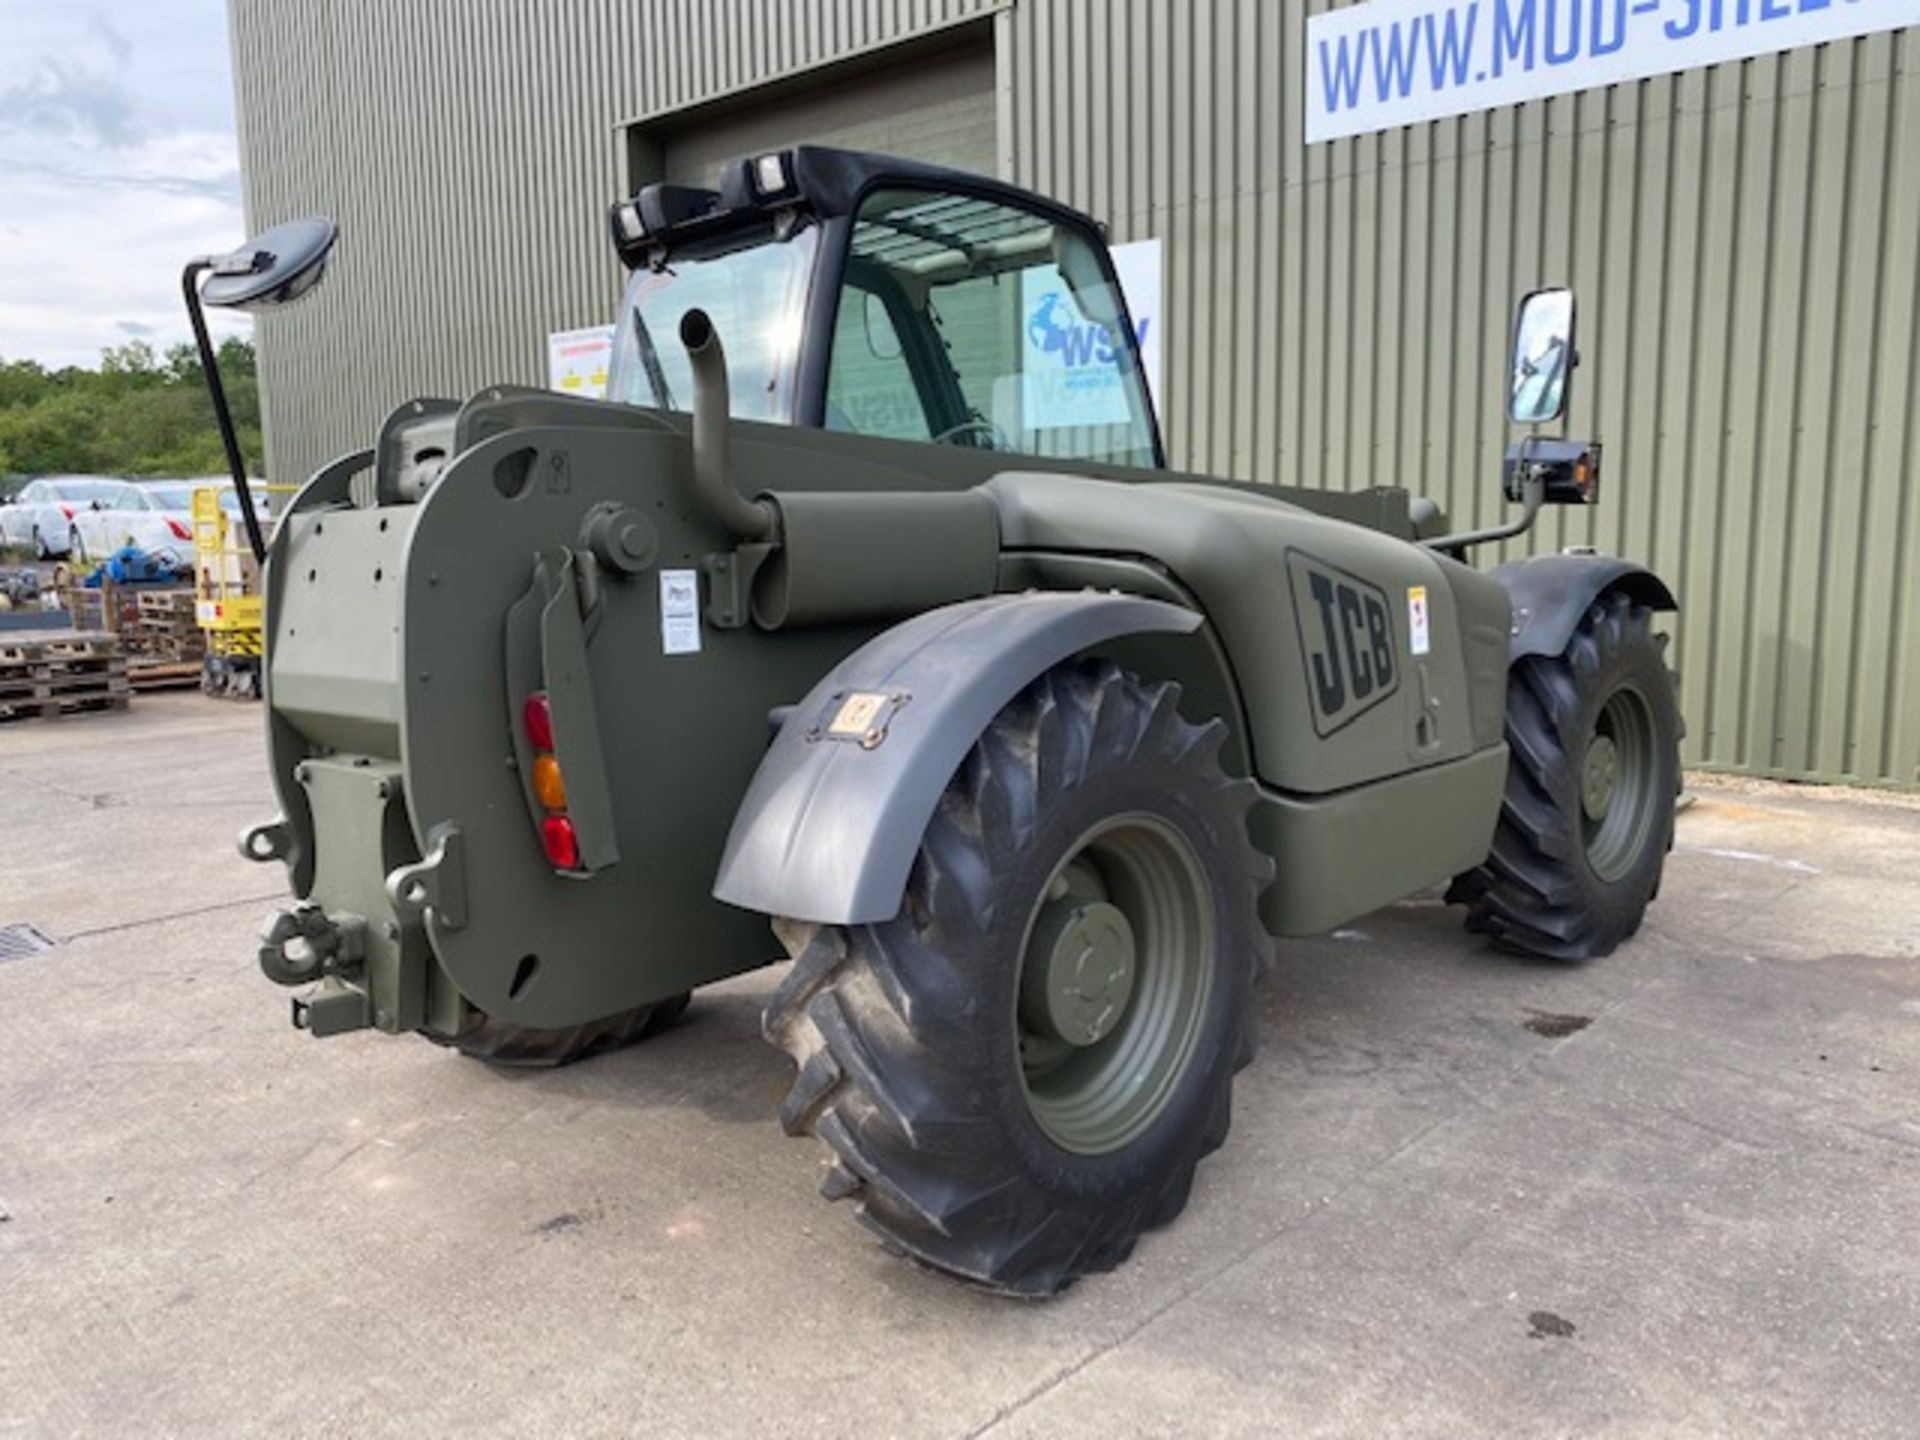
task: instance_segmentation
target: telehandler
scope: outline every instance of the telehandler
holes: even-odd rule
[[[628,271],[605,402],[498,385],[465,400],[414,399],[387,417],[373,446],[322,468],[265,537],[267,732],[281,815],[244,833],[245,855],[285,866],[295,901],[266,927],[258,958],[310,1034],[413,1033],[495,1064],[557,1064],[652,1034],[677,1017],[693,988],[768,961],[767,922],[792,963],[765,1008],[764,1031],[797,1065],[780,1123],[825,1144],[824,1184],[898,1252],[989,1288],[1042,1295],[1116,1264],[1185,1206],[1198,1161],[1226,1139],[1233,1077],[1255,1054],[1254,990],[1278,938],[1316,935],[1439,882],[1498,946],[1570,962],[1606,955],[1640,925],[1672,840],[1680,719],[1654,616],[1676,608],[1667,586],[1634,562],[1579,552],[1469,569],[1470,547],[1525,532],[1543,505],[1596,499],[1599,447],[1529,434],[1505,462],[1513,523],[1458,535],[1405,490],[1276,489],[1169,472],[1126,303],[1095,222],[1012,185],[882,156],[804,146],[729,165],[713,189],[658,184],[611,208],[611,240]],[[338,232],[308,219],[189,265],[182,284],[199,335],[203,305],[284,305],[317,282]],[[1517,323],[1509,418],[1531,427],[1560,419],[1577,357],[1570,292],[1529,295]],[[248,493],[209,347],[202,347],[240,493]]]

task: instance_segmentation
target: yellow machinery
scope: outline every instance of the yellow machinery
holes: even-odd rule
[[[196,619],[206,638],[201,687],[208,693],[257,698],[260,693],[260,660],[262,645],[263,605],[259,582],[259,567],[246,542],[243,525],[222,506],[222,487],[206,486],[193,491],[191,515],[195,553]],[[256,486],[270,494],[292,493],[297,487],[278,485]]]

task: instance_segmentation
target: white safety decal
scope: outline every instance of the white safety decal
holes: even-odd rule
[[[670,655],[698,653],[701,648],[698,575],[693,569],[660,571],[660,600],[663,653]]]
[[[1408,607],[1411,654],[1418,656],[1428,654],[1430,650],[1430,632],[1427,589],[1423,586],[1415,586],[1408,589]]]

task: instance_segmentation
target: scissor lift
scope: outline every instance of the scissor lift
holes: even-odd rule
[[[206,638],[201,684],[205,693],[238,698],[260,697],[263,605],[259,582],[259,566],[245,542],[244,529],[222,508],[220,489],[204,486],[193,493],[192,512],[196,585],[196,619]],[[290,491],[292,487],[267,485],[255,487],[270,493]]]

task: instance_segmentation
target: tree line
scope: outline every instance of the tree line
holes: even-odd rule
[[[0,361],[0,495],[34,476],[63,473],[120,476],[188,476],[224,473],[227,468],[195,348],[181,343],[158,353],[144,340],[104,349],[99,368],[65,367],[51,370],[31,360]],[[219,365],[249,471],[260,474],[262,463],[258,386],[254,348],[245,339],[229,338],[218,346]]]

